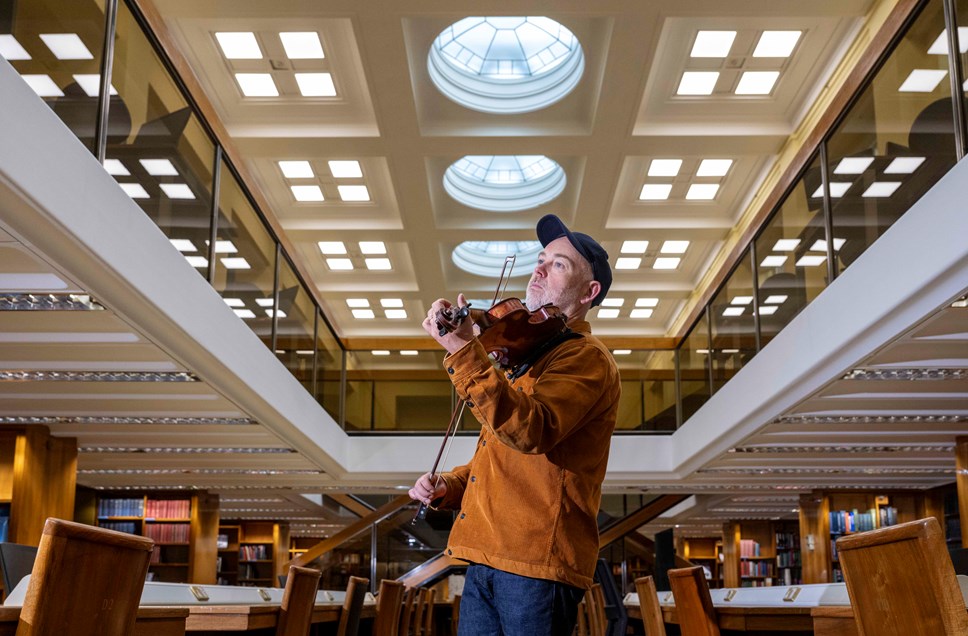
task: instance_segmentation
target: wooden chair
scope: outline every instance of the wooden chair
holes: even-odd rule
[[[126,636],[133,631],[154,541],[147,538],[51,518],[46,521],[16,631],[17,636],[47,636],[53,634],[69,634],[73,636]]]
[[[601,585],[595,582],[586,594],[585,598],[587,606],[588,622],[588,632],[590,636],[605,636],[607,629],[607,620],[605,614],[605,605],[604,594],[601,589]]]
[[[351,576],[348,583],[344,602],[337,631],[337,636],[357,636],[363,605],[369,582],[366,578]]]
[[[276,628],[275,636],[305,636],[309,633],[321,571],[314,569],[295,566],[291,566],[288,573]]]
[[[640,577],[634,581],[639,600],[640,608],[646,636],[667,636],[661,610],[658,599],[656,587],[652,576]]]
[[[423,620],[420,631],[421,636],[433,636],[434,630],[434,606],[436,594],[436,588],[428,588],[424,599]]]
[[[667,570],[673,594],[681,632],[682,636],[721,636],[716,616],[702,566]]]
[[[862,533],[844,536],[837,540],[836,545],[860,636],[968,635],[968,614],[940,526],[934,517],[923,519]]]
[[[409,587],[406,591],[403,601],[399,624],[399,632],[400,636],[409,636],[413,633],[412,620],[414,613],[414,609],[417,604],[418,593],[418,589],[414,587]]]
[[[461,594],[455,594],[452,600],[451,610],[451,633],[455,636],[458,632],[461,598]]]
[[[414,636],[421,636],[423,627],[423,619],[425,607],[425,598],[429,593],[428,588],[418,588],[413,613],[411,634]]]
[[[575,636],[591,636],[588,627],[588,613],[587,592],[586,597],[582,599],[578,606]]]
[[[406,589],[402,582],[383,579],[380,584],[377,600],[376,618],[373,629],[373,636],[397,636],[400,632],[400,624],[402,603]]]

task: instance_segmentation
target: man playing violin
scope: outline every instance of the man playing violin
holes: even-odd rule
[[[597,516],[620,393],[619,373],[609,350],[592,334],[585,314],[604,299],[612,279],[607,253],[591,236],[571,232],[555,215],[546,215],[537,223],[537,236],[544,248],[528,284],[525,303],[531,312],[550,302],[567,315],[567,325],[578,336],[566,339],[534,361],[524,374],[510,379],[491,363],[469,320],[441,336],[436,322],[440,311],[453,306],[445,299],[434,301],[422,326],[448,351],[443,363],[457,392],[483,426],[471,462],[435,477],[424,473],[409,492],[412,498],[437,508],[459,510],[448,542],[447,555],[469,562],[461,603],[460,636],[504,634],[508,636],[571,635],[576,621],[578,604],[591,584],[599,550]],[[466,304],[461,293],[457,305]]]

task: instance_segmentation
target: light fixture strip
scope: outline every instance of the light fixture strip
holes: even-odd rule
[[[80,424],[103,425],[243,425],[253,425],[257,422],[248,418],[189,417],[122,417],[100,416],[0,416],[0,424]]]
[[[904,381],[921,380],[961,380],[968,379],[968,369],[962,368],[906,368],[872,369],[859,368],[852,370],[843,376],[843,380],[900,380]]]
[[[91,371],[40,371],[18,370],[5,370],[0,372],[0,382],[26,382],[30,381],[59,382],[198,382],[199,378],[192,373],[184,372],[113,372]]]
[[[82,294],[26,294],[6,293],[0,295],[0,311],[96,311],[106,309],[88,295]]]
[[[84,446],[78,448],[78,452],[91,453],[134,453],[157,454],[284,454],[295,453],[295,449],[274,447],[253,447],[249,448],[241,447],[232,448],[210,447],[118,447]]]

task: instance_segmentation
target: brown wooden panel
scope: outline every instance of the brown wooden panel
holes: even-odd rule
[[[724,524],[723,535],[723,586],[726,588],[740,587],[740,542],[742,530],[741,526],[738,522],[728,522]]]
[[[829,504],[827,498],[819,493],[801,495],[799,505],[800,541],[803,584],[830,582],[831,573],[829,522]]]
[[[959,514],[961,525],[961,538],[962,546],[968,547],[968,436],[960,436],[956,438],[956,481],[958,497]]]
[[[188,581],[197,584],[215,584],[217,579],[216,570],[216,561],[218,552],[217,541],[219,522],[219,494],[212,494],[202,491],[192,497],[191,510],[189,562]]]

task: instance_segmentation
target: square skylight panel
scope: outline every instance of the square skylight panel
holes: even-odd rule
[[[774,245],[771,251],[792,251],[796,249],[800,242],[800,239],[778,239]]]
[[[882,198],[889,197],[901,186],[901,182],[880,182],[874,181],[861,196],[868,198]]]
[[[947,29],[944,29],[929,48],[927,53],[937,55],[948,55]],[[961,53],[968,53],[968,27],[958,27],[958,46]]]
[[[398,298],[381,298],[380,301],[382,307],[387,308],[403,308],[403,303],[402,299]]]
[[[285,50],[286,54],[289,59],[321,59],[325,58],[324,52],[317,32],[281,32],[279,36]]]
[[[811,251],[817,251],[826,252],[827,248],[827,242],[824,240],[817,240],[810,248]],[[839,251],[844,244],[846,243],[846,239],[834,237],[833,241],[834,247],[834,251]]]
[[[179,173],[169,159],[143,159],[138,161],[148,173],[153,176],[177,176]]]
[[[332,160],[328,162],[331,173],[334,178],[361,178],[363,175],[360,163],[354,160]]]
[[[385,314],[388,319],[405,319],[409,317],[405,309],[386,309]]]
[[[235,308],[240,308],[245,306],[244,301],[239,298],[223,298],[223,300],[227,306]]]
[[[659,299],[657,298],[644,297],[636,299],[635,306],[638,307],[646,307],[653,308],[657,306]]]
[[[277,162],[284,176],[289,179],[302,178],[313,178],[315,176],[309,161],[301,160],[281,160]]]
[[[107,173],[113,176],[128,176],[131,174],[121,161],[117,159],[105,159],[103,166]]]
[[[686,200],[713,200],[718,192],[719,184],[701,184],[695,183],[690,185],[686,195]]]
[[[58,60],[88,60],[94,57],[77,34],[71,33],[64,33],[62,34],[39,34],[41,39]]]
[[[660,270],[673,270],[678,268],[681,259],[677,257],[657,257],[653,265],[653,269]]]
[[[365,266],[370,270],[391,270],[392,268],[390,259],[386,258],[365,258]]]
[[[345,254],[347,253],[345,245],[342,241],[321,241],[317,243],[322,254],[333,255]]]
[[[801,35],[801,31],[768,31],[762,33],[755,49],[754,48],[753,57],[763,57],[782,58],[789,57],[793,51]]]
[[[324,197],[319,185],[292,185],[290,188],[296,200],[300,202],[320,202],[324,201]]]
[[[650,308],[636,308],[631,310],[630,315],[631,318],[639,318],[637,319],[651,318],[653,314],[654,310]]]
[[[620,310],[616,308],[606,308],[602,307],[598,309],[596,316],[597,318],[608,319],[614,319],[619,317]]]
[[[687,71],[683,73],[677,92],[678,95],[709,95],[713,93],[719,76],[719,72],[695,71]]]
[[[788,258],[787,256],[777,255],[768,255],[761,261],[760,266],[766,268],[780,267],[784,265]]]
[[[845,195],[853,184],[850,182],[830,182],[829,185],[831,198],[839,198]],[[813,198],[821,198],[823,195],[823,187],[821,184],[814,192],[811,196]]]
[[[386,247],[384,242],[380,241],[361,241],[358,243],[361,253],[369,255],[386,254]]]
[[[274,304],[274,298],[257,298],[256,303],[261,307],[272,307]]]
[[[724,58],[728,56],[736,35],[736,31],[710,31],[702,30],[698,32],[689,57],[698,58]]]
[[[749,305],[753,300],[753,296],[736,296],[731,299],[730,304],[733,305]]]
[[[370,195],[367,186],[363,185],[339,185],[337,187],[340,197],[343,201],[356,202],[370,201]]]
[[[898,92],[913,92],[928,93],[933,92],[947,75],[947,70],[927,69],[914,69],[904,81],[898,89]]]
[[[31,56],[29,54],[16,39],[13,35],[7,34],[0,34],[0,56],[9,61],[30,60]]]
[[[759,308],[759,315],[771,315],[775,314],[778,308],[777,306],[764,305]]]
[[[644,184],[639,195],[639,200],[667,200],[671,192],[672,184]]]
[[[353,309],[352,312],[353,316],[358,319],[374,319],[376,314],[370,309]]]
[[[739,316],[743,314],[745,310],[744,307],[739,307],[731,306],[724,309],[722,313],[723,316],[732,317]]]
[[[925,161],[925,157],[897,157],[884,169],[884,174],[911,174]]]
[[[194,252],[198,250],[192,241],[187,239],[176,239],[172,238],[174,239],[170,239],[170,243],[180,252]]]
[[[400,354],[404,356],[415,356],[419,354],[420,353],[416,350],[400,350]]]
[[[263,59],[261,49],[253,32],[216,32],[215,35],[224,56],[228,59]]]
[[[606,298],[602,300],[601,305],[603,307],[608,307],[612,308],[617,307],[623,307],[625,300],[624,298]]]
[[[39,97],[58,97],[65,96],[63,92],[49,76],[45,74],[23,74],[22,78]]]
[[[238,251],[237,247],[229,240],[216,240],[215,247],[215,253],[221,254],[224,253],[237,253]],[[210,242],[206,241],[206,246]]]
[[[101,76],[98,74],[74,74],[73,77],[75,81],[81,88],[88,97],[98,97],[100,93]],[[112,84],[109,88],[109,95],[115,96],[119,94]]]
[[[875,159],[872,157],[847,157],[840,161],[834,170],[834,174],[862,174],[871,164]]]
[[[650,164],[648,172],[648,176],[653,177],[674,177],[678,175],[682,163],[682,159],[653,159]]]
[[[278,90],[271,75],[267,73],[235,73],[235,77],[244,96],[249,97],[275,97],[279,95]]]
[[[647,249],[650,241],[636,241],[628,240],[623,242],[621,249],[621,253],[630,254],[643,254]]]
[[[326,261],[327,265],[331,270],[338,271],[348,271],[354,269],[351,259],[345,258],[327,258]]]
[[[347,306],[351,308],[366,308],[370,306],[368,299],[362,298],[350,298],[346,300]]]
[[[233,309],[235,314],[242,319],[251,319],[256,317],[253,311],[249,309]]]
[[[272,308],[269,308],[264,310],[265,314],[272,319],[276,314],[276,310]],[[278,318],[284,318],[288,315],[283,311],[279,309],[278,314]]]
[[[134,183],[120,183],[119,185],[131,199],[145,199],[150,198],[147,192],[140,184]]]
[[[701,177],[720,177],[725,176],[728,172],[734,160],[728,159],[703,159],[697,169],[696,176]]]
[[[373,350],[372,349],[371,354],[375,356],[389,356],[391,351],[387,350]]]
[[[615,268],[619,270],[631,270],[638,269],[642,260],[640,257],[620,257],[616,259]]]
[[[169,199],[185,200],[194,200],[196,197],[188,185],[177,183],[164,183],[159,186]]]
[[[765,304],[770,305],[780,305],[788,299],[788,295],[769,295],[764,301]]]
[[[823,264],[826,259],[826,255],[818,255],[808,254],[801,257],[796,263],[797,266],[802,267],[808,267],[817,266]]]
[[[193,256],[185,256],[186,261],[192,266],[197,268],[206,267],[208,266],[208,259],[202,256],[195,255]]]
[[[250,265],[244,257],[226,257],[220,259],[221,262],[226,269],[239,270],[244,270],[251,269]]]
[[[301,95],[308,97],[332,97],[337,95],[331,74],[325,73],[295,73],[295,78],[297,82]]]
[[[687,251],[690,241],[686,240],[665,240],[660,250],[660,253],[665,254],[683,254]]]
[[[616,349],[612,351],[613,355],[630,355],[632,350],[630,349]]]
[[[745,71],[742,75],[738,84],[735,90],[735,94],[740,95],[769,95],[772,91],[775,84],[779,76],[779,71]]]

